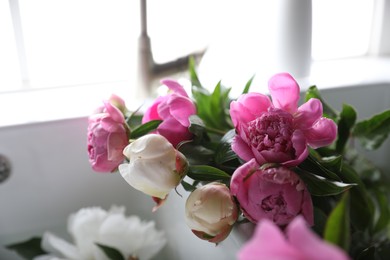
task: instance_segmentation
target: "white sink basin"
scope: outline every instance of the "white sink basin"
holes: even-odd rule
[[[86,148],[86,140],[87,118],[75,119],[0,128],[0,153],[8,157],[12,165],[12,172],[8,180],[0,184],[0,246],[40,235],[46,230],[50,230],[67,239],[66,228],[67,216],[83,207],[100,206],[107,209],[113,204],[126,206],[128,215],[135,214],[146,220],[156,220],[158,229],[164,229],[168,237],[168,244],[157,259],[235,259],[235,254],[242,243],[236,230],[229,238],[218,246],[198,239],[187,227],[184,221],[184,208],[186,193],[180,187],[178,191],[183,197],[178,196],[175,192],[171,193],[166,204],[155,213],[151,212],[154,202],[147,196],[135,190],[126,183],[119,174],[102,174],[94,173],[90,168]],[[390,84],[376,84],[378,85],[355,86],[321,90],[325,100],[339,110],[343,102],[348,103],[356,107],[359,113],[359,118],[363,118],[384,110],[390,107]],[[388,166],[388,159],[390,152],[390,143],[388,140],[380,150],[372,153],[369,157],[382,168]]]

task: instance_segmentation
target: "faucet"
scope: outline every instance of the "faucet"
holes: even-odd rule
[[[192,56],[196,62],[205,54],[205,50],[197,51],[171,61],[164,63],[156,63],[153,58],[153,54],[151,48],[151,40],[148,34],[147,27],[147,7],[146,0],[140,0],[141,24],[141,31],[138,40],[138,71],[137,76],[138,98],[145,98],[150,97],[153,93],[154,88],[153,83],[155,79],[170,75],[187,70],[188,67],[189,60]]]

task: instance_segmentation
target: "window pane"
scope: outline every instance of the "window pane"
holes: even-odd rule
[[[7,91],[16,90],[21,88],[21,76],[19,68],[18,58],[16,50],[15,40],[10,12],[9,3],[8,1],[0,1],[0,92]]]
[[[314,60],[340,58],[363,55],[367,52],[369,43],[372,23],[373,9],[374,0],[313,0],[313,40],[312,55]]]
[[[153,54],[156,61],[160,63],[172,60],[204,48],[209,44],[213,33],[217,33],[213,29],[218,21],[218,17],[221,17],[224,7],[228,5],[221,0],[163,0],[150,0],[148,3],[148,24],[149,34],[151,38]]]
[[[26,51],[27,60],[30,76],[30,82],[33,87],[39,87],[69,85],[126,80],[135,75],[135,62],[136,40],[139,30],[139,8],[138,1],[118,0],[69,0],[65,1],[57,0],[19,0]]]

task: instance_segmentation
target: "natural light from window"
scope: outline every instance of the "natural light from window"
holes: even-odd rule
[[[69,0],[65,1],[55,0],[10,0],[18,3],[20,18],[15,15],[15,8],[10,9],[9,1],[0,1],[0,91],[4,92],[30,88],[62,87],[115,82],[131,83],[136,76],[136,68],[137,38],[139,34],[139,1],[131,0]],[[156,62],[164,62],[206,47],[211,39],[216,33],[215,28],[224,24],[224,19],[230,19],[234,21],[235,26],[241,26],[240,22],[248,13],[234,11],[232,1],[184,0],[148,0],[148,11],[149,34],[152,40],[152,47]],[[367,54],[368,49],[373,11],[373,0],[313,0],[313,39],[312,56],[316,60],[336,59]],[[240,2],[252,9],[260,8],[257,0],[244,0]],[[23,86],[21,70],[23,67],[28,80]],[[15,45],[15,34],[18,39],[24,40],[22,44]],[[20,50],[25,52],[25,58],[19,54]],[[270,5],[274,2],[269,0]]]

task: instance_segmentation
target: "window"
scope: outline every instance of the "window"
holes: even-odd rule
[[[137,40],[140,28],[140,10],[139,1],[133,0],[12,0],[0,2],[0,91],[68,86],[89,85],[104,83],[121,83],[129,85],[136,76],[137,56]],[[160,63],[177,58],[190,52],[210,46],[220,35],[224,35],[230,45],[244,44],[238,51],[250,51],[258,47],[247,36],[253,34],[262,35],[261,28],[266,28],[275,17],[261,20],[252,19],[265,14],[264,5],[272,5],[275,1],[244,0],[240,1],[218,0],[148,0],[148,16],[149,34],[152,40],[152,48],[155,60]],[[312,54],[314,59],[321,60],[357,56],[366,54],[370,40],[374,0],[313,0],[313,41]],[[231,31],[238,31],[241,35],[230,35]],[[250,66],[251,62],[236,60]],[[239,53],[235,53],[236,58],[240,57]],[[271,41],[267,46],[274,46]],[[264,37],[263,42],[269,40]],[[233,49],[226,49],[227,53]]]
[[[369,48],[374,9],[374,0],[313,0],[312,55],[314,60],[320,60],[341,58],[365,55]]]

